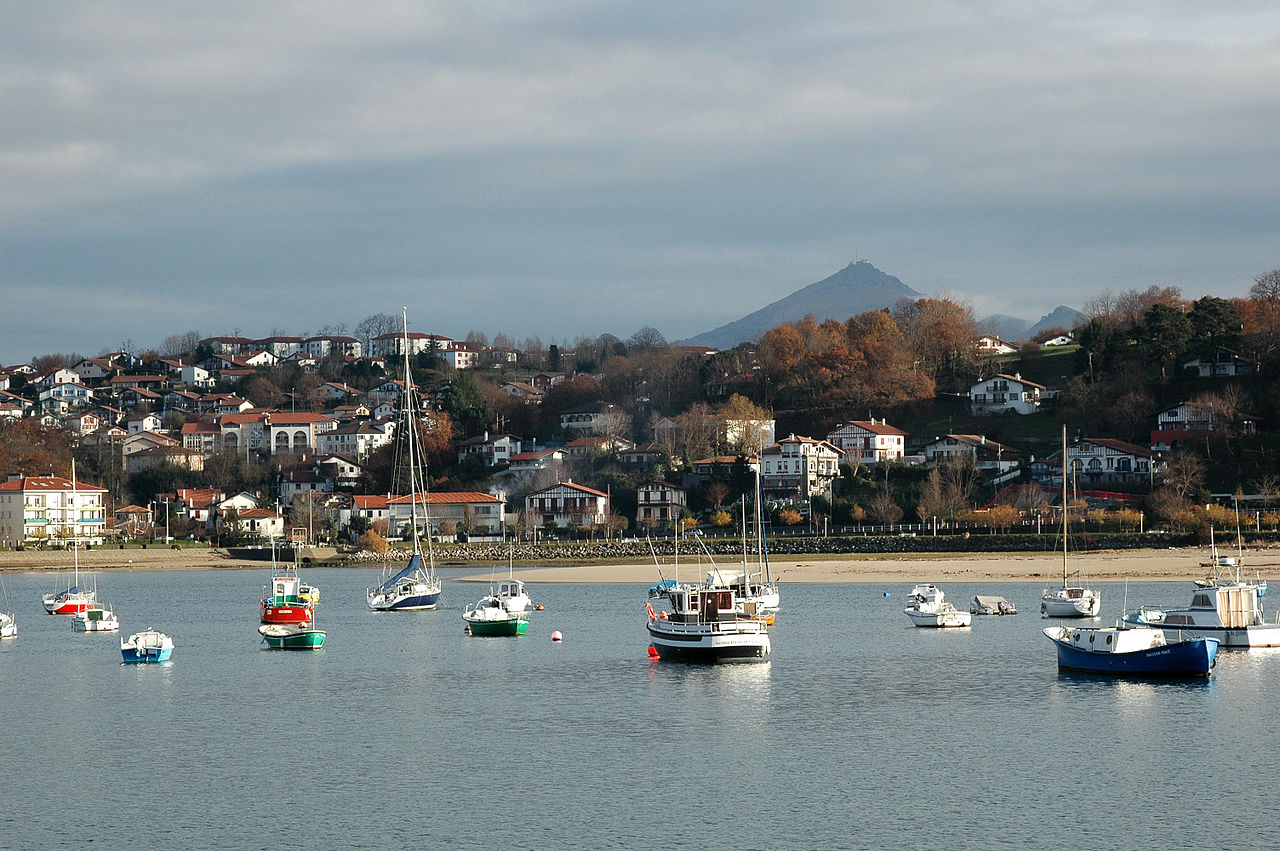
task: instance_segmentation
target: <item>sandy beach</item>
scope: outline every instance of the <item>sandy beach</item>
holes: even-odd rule
[[[942,554],[934,555],[809,557],[803,560],[778,557],[771,561],[773,575],[779,582],[861,582],[882,583],[1015,581],[1050,582],[1061,581],[1061,556],[1053,553],[1001,554]],[[1094,551],[1070,556],[1070,570],[1080,572],[1088,581],[1185,581],[1204,576],[1205,548]],[[223,550],[198,548],[175,550],[162,548],[125,550],[101,548],[80,553],[80,569],[86,571],[131,570],[263,569],[265,562],[229,558]],[[652,562],[640,563],[596,563],[525,568],[519,572],[527,582],[588,582],[653,583],[660,577]],[[64,571],[70,568],[69,554],[64,551],[0,551],[0,571]],[[1257,550],[1244,552],[1245,570],[1250,574],[1280,575],[1280,550]],[[478,565],[455,578],[480,582],[488,582],[493,574],[487,565]],[[707,562],[681,561],[682,578],[702,577]],[[662,575],[671,579],[675,569],[669,557],[662,560]],[[456,563],[437,564],[450,572],[467,567]],[[379,567],[378,562],[348,565],[359,570]],[[733,568],[732,561],[721,566]]]

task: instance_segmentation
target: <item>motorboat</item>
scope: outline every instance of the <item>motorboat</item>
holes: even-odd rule
[[[325,631],[317,629],[309,621],[300,623],[274,623],[261,625],[258,630],[263,637],[263,641],[270,649],[293,650],[317,650],[322,648],[326,635]]]
[[[425,480],[419,462],[425,457],[419,434],[420,420],[418,415],[417,392],[410,367],[406,311],[403,315],[403,355],[404,389],[401,407],[403,422],[397,430],[397,436],[404,434],[407,481],[409,494],[411,555],[406,566],[392,575],[389,569],[383,573],[383,583],[366,591],[368,605],[376,611],[411,611],[435,609],[439,602],[442,588],[440,578],[435,574]],[[419,504],[424,512],[424,522],[427,528],[425,561],[419,529]]]
[[[73,630],[82,632],[99,631],[114,631],[119,629],[120,624],[117,615],[105,605],[95,602],[82,612],[73,616],[72,621]]]
[[[1176,634],[1216,638],[1223,648],[1251,648],[1280,647],[1280,622],[1266,623],[1261,593],[1258,583],[1244,581],[1236,583],[1194,587],[1190,605],[1184,608],[1163,608],[1141,607],[1124,615],[1124,622],[1132,625],[1162,628],[1167,635]]]
[[[308,622],[314,619],[315,602],[318,598],[318,591],[312,587],[303,585],[299,576],[297,564],[293,564],[274,570],[270,585],[265,587],[260,606],[262,624],[296,624]]]
[[[1117,625],[1113,627],[1096,628],[1057,626],[1044,628],[1043,632],[1056,646],[1059,669],[1064,670],[1120,676],[1181,678],[1209,677],[1219,646],[1219,640],[1211,637],[1186,637],[1169,642],[1164,631],[1156,627]]]
[[[666,593],[670,611],[655,611],[651,603],[645,603],[649,616],[647,626],[653,654],[662,660],[711,663],[766,660],[772,650],[767,624],[763,619],[742,614],[734,589],[711,588],[700,585],[676,585]]]
[[[972,615],[968,612],[957,609],[953,604],[945,600],[945,593],[932,584],[921,584],[913,587],[908,599],[911,603],[903,610],[917,627],[933,627],[940,628],[967,627],[971,625]]]
[[[496,594],[489,594],[465,610],[462,616],[470,635],[487,637],[498,636],[516,636],[525,634],[529,624],[529,620],[523,609],[519,611],[512,611],[508,606],[508,602]]]
[[[174,649],[174,643],[170,637],[156,630],[149,629],[132,635],[121,641],[121,650],[124,662],[129,663],[149,663],[164,662],[169,660]]]
[[[984,595],[975,595],[969,606],[970,613],[977,615],[1008,615],[1017,614],[1017,609],[1015,605],[1002,596]]]
[[[14,638],[17,634],[17,630],[16,621],[12,613],[0,612],[0,639]]]
[[[1079,571],[1068,574],[1068,543],[1067,458],[1066,427],[1062,431],[1062,493],[1061,497],[1062,513],[1062,588],[1045,589],[1042,593],[1041,606],[1041,617],[1080,618],[1091,618],[1099,615],[1101,604],[1101,595],[1099,591],[1070,581],[1073,577],[1079,578]]]

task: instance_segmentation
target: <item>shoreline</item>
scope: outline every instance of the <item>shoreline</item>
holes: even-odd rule
[[[839,583],[858,582],[884,583],[1025,581],[1055,584],[1061,580],[1062,555],[1051,553],[991,553],[987,554],[876,555],[776,558],[771,561],[773,579],[782,583],[805,582]],[[1188,581],[1205,576],[1205,548],[1096,551],[1069,556],[1068,569],[1073,573],[1079,571],[1085,581]],[[269,567],[269,561],[233,559],[223,550],[210,548],[127,550],[101,548],[80,552],[80,569],[89,572],[107,571],[261,569]],[[670,557],[660,559],[660,568],[648,562],[525,565],[519,569],[520,578],[528,582],[557,583],[589,582],[651,583],[674,574],[676,565]],[[67,551],[0,551],[0,572],[66,572],[72,569]],[[1245,554],[1242,570],[1248,575],[1280,573],[1280,552],[1264,550]],[[504,565],[439,563],[436,570],[467,571],[449,580],[486,582]],[[681,576],[701,579],[710,565],[705,561],[681,561]],[[314,562],[309,567],[381,568],[382,561],[345,561],[336,563]],[[731,570],[738,566],[727,560],[718,566]]]

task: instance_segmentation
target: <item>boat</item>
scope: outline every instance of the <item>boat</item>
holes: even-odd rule
[[[910,604],[903,610],[916,627],[952,628],[967,627],[971,625],[972,616],[969,612],[958,609],[951,603],[945,600],[945,593],[932,584],[921,584],[913,587],[909,596]]]
[[[7,590],[4,586],[2,573],[0,576],[0,594],[3,598],[6,611],[0,611],[0,639],[16,638],[17,632],[16,620],[12,611],[8,611],[9,605]]]
[[[1216,638],[1224,649],[1280,647],[1280,622],[1266,623],[1262,601],[1262,593],[1257,583],[1246,581],[1229,583],[1224,581],[1210,587],[1194,587],[1190,606],[1172,609],[1143,607],[1125,614],[1123,619],[1126,624],[1163,629],[1167,635],[1172,634]]]
[[[971,614],[980,615],[1008,615],[1017,614],[1017,609],[1015,605],[1002,596],[982,595],[975,595],[970,604],[969,610]]]
[[[73,616],[72,621],[73,630],[82,632],[97,631],[114,631],[119,629],[119,620],[116,614],[105,605],[95,602],[82,612]]]
[[[667,592],[670,611],[655,612],[651,603],[645,602],[649,617],[647,626],[653,654],[662,660],[708,663],[766,660],[772,650],[767,624],[762,619],[742,614],[733,589],[714,589],[699,585],[677,585]]]
[[[409,347],[406,309],[403,313],[403,352],[404,388],[402,407],[405,452],[409,493],[411,553],[408,564],[392,576],[387,569],[379,586],[367,590],[368,606],[377,611],[407,611],[435,609],[441,597],[441,583],[435,572],[431,541],[429,513],[426,509],[426,486],[418,462],[423,456],[418,432],[420,424],[417,413],[416,393],[409,364]],[[418,506],[421,497],[427,529],[425,563],[419,532]]]
[[[1188,637],[1171,642],[1160,628],[1118,625],[1113,627],[1094,628],[1058,626],[1046,627],[1041,631],[1056,645],[1059,668],[1063,670],[1121,676],[1181,678],[1209,677],[1219,647],[1218,639],[1210,637]]]
[[[780,592],[776,583],[772,580],[764,525],[759,471],[757,469],[755,483],[754,550],[755,569],[754,574],[749,566],[747,525],[745,498],[743,502],[743,552],[741,569],[736,570],[714,567],[714,560],[699,536],[698,540],[713,567],[704,583],[707,588],[717,590],[734,590],[739,612],[745,615],[764,618],[769,625],[773,624],[776,615],[780,608]]]
[[[529,619],[523,610],[513,611],[508,609],[505,601],[492,592],[464,611],[462,616],[467,625],[468,632],[474,636],[516,636],[525,634],[529,624]]]
[[[1200,566],[1209,570],[1204,578],[1194,580],[1194,584],[1199,587],[1209,588],[1226,585],[1252,584],[1257,587],[1259,597],[1266,596],[1267,581],[1258,576],[1251,580],[1242,577],[1241,573],[1244,563],[1241,532],[1240,531],[1237,507],[1236,556],[1221,555],[1214,539],[1214,528],[1210,525],[1210,557],[1208,561],[1201,562]]]
[[[326,635],[324,631],[317,629],[309,622],[301,623],[273,623],[261,625],[258,629],[268,647],[272,649],[293,650],[317,650],[322,648]]]
[[[281,568],[274,567],[274,543],[273,546],[273,574],[270,585],[265,587],[260,606],[262,624],[297,624],[312,621],[314,617],[315,603],[318,599],[318,590],[302,584],[296,562]]]
[[[1068,574],[1067,543],[1068,515],[1067,483],[1068,479],[1066,429],[1064,424],[1062,431],[1062,588],[1046,589],[1042,592],[1041,609],[1042,617],[1090,618],[1099,615],[1101,603],[1100,591],[1069,582],[1072,576],[1079,577],[1079,572]]]
[[[96,599],[96,589],[81,589],[78,565],[78,524],[73,519],[70,547],[73,553],[73,574],[68,583],[68,587],[62,591],[44,595],[42,599],[43,606],[48,614],[61,615],[74,615],[85,611]],[[78,510],[76,506],[76,480],[75,463],[73,459],[71,467],[71,486],[70,509],[73,513]]]
[[[121,641],[121,650],[124,662],[129,663],[145,663],[164,662],[170,659],[174,648],[174,643],[170,637],[153,629],[149,629],[132,635]]]

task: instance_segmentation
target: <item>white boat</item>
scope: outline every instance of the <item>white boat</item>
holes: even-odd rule
[[[970,604],[969,610],[971,614],[984,615],[1008,615],[1017,614],[1017,609],[1015,605],[1002,596],[986,595],[975,595]]]
[[[516,636],[525,634],[530,620],[524,610],[516,611],[509,610],[505,601],[495,594],[489,594],[465,610],[462,616],[470,634],[474,636]]]
[[[1067,531],[1068,515],[1067,483],[1068,479],[1066,429],[1064,424],[1062,435],[1062,588],[1046,589],[1042,592],[1041,609],[1042,617],[1086,618],[1096,617],[1100,613],[1101,595],[1098,591],[1070,581],[1073,576],[1078,577],[1080,572],[1069,574],[1067,556]]]
[[[0,611],[0,639],[14,638],[17,634],[16,620],[12,611],[8,611],[9,605],[7,590],[4,586],[2,573],[0,576],[0,594],[3,598],[6,611]]]
[[[174,643],[170,637],[155,630],[150,629],[136,633],[121,641],[121,649],[123,660],[127,662],[163,662],[169,660],[174,649]]]
[[[903,611],[917,627],[931,627],[940,628],[967,627],[971,625],[972,616],[969,612],[957,609],[953,604],[945,600],[945,593],[932,584],[921,584],[913,587],[909,596],[910,604]]]
[[[1223,648],[1255,648],[1280,647],[1280,622],[1266,623],[1259,586],[1255,583],[1254,582],[1221,583],[1208,587],[1195,587],[1191,602],[1186,608],[1162,609],[1143,607],[1124,615],[1125,623],[1162,628],[1168,636],[1217,638]]]
[[[666,592],[671,611],[655,612],[651,603],[646,603],[649,615],[647,627],[653,654],[662,660],[712,663],[738,661],[763,661],[772,652],[767,623],[763,619],[740,614],[735,592],[731,589],[712,589],[697,585],[676,585]]]
[[[1210,570],[1203,579],[1194,580],[1195,585],[1208,588],[1224,585],[1253,584],[1258,590],[1258,596],[1266,596],[1267,581],[1256,575],[1253,579],[1242,578],[1242,569],[1244,565],[1242,542],[1238,519],[1238,507],[1237,510],[1237,548],[1235,556],[1224,555],[1220,553],[1214,539],[1214,528],[1210,526],[1210,559],[1199,565]]]
[[[407,325],[407,309],[403,313],[403,352],[404,389],[402,403],[404,454],[406,460],[410,509],[410,534],[412,549],[408,564],[392,576],[390,570],[384,571],[382,584],[367,590],[367,604],[376,611],[411,611],[437,608],[441,593],[441,582],[435,572],[431,543],[430,520],[425,499],[425,477],[420,469],[420,459],[424,458],[419,432],[418,405],[410,367]],[[426,558],[424,562],[419,529],[418,510],[421,499],[427,531],[426,540]]]
[[[73,630],[82,632],[99,631],[114,631],[119,629],[120,624],[117,615],[104,604],[95,602],[82,612],[73,616],[72,621]]]

